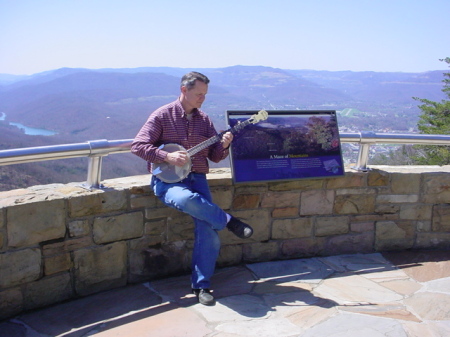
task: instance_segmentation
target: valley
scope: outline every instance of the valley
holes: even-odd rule
[[[134,137],[151,112],[160,106],[175,100],[178,94],[180,77],[191,69],[167,68],[104,69],[97,70],[64,68],[31,76],[14,78],[0,75],[0,150],[6,149],[80,142],[99,139],[130,139]],[[445,97],[441,91],[444,70],[416,73],[336,72],[305,70],[287,70],[265,67],[234,66],[226,68],[204,69],[194,69],[207,75],[211,81],[207,98],[202,109],[209,114],[218,130],[226,129],[226,110],[337,110],[339,132],[354,132],[367,131],[397,133],[415,133],[420,111],[416,97],[439,101]],[[63,183],[86,180],[87,158],[6,166],[0,166],[0,190],[23,187],[33,184]],[[105,179],[128,175],[145,174],[145,162],[130,155],[114,155],[105,158],[102,177]],[[53,135],[29,135],[9,123],[19,123],[30,128],[55,131]],[[343,144],[344,159],[350,162],[355,154],[353,144]],[[377,147],[377,151],[389,151],[392,147]],[[218,167],[228,166],[230,162],[224,161]]]

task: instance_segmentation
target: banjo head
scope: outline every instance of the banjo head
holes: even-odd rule
[[[181,167],[172,165],[166,163],[160,164],[158,164],[158,166],[163,172],[155,175],[161,180],[167,183],[173,183],[178,182],[182,180],[187,177],[191,170],[191,161],[189,160],[185,165]]]
[[[173,183],[178,182],[182,180],[187,177],[191,170],[191,159],[189,159],[182,167],[173,165],[166,163],[152,164],[152,171],[161,172],[154,175],[161,180],[167,183]],[[187,151],[183,147],[177,144],[170,143],[164,145],[164,150],[170,153],[177,151]]]

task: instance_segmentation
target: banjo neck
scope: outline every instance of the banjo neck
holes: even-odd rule
[[[212,137],[198,144],[187,150],[187,152],[189,156],[193,156],[197,153],[221,140],[222,136],[227,132],[232,132],[233,134],[239,131],[249,124],[253,122],[252,118],[249,119],[243,122],[237,124],[233,127],[221,132],[215,136]]]

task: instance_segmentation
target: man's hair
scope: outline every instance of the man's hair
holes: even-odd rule
[[[208,84],[210,81],[207,76],[204,75],[198,72],[189,72],[182,77],[180,87],[185,87],[189,90],[193,88],[195,86],[195,82],[198,80],[206,84]]]

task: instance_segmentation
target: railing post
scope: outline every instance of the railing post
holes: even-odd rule
[[[370,148],[370,144],[360,144],[357,161],[356,165],[352,167],[354,169],[358,171],[362,171],[365,172],[369,170],[367,167],[369,154]]]
[[[104,187],[101,183],[101,177],[102,161],[103,157],[108,155],[108,150],[109,142],[106,140],[97,140],[93,141],[88,141],[91,151],[89,156],[88,171],[86,183],[82,184],[83,187],[90,190],[94,188],[100,189]]]
[[[351,168],[358,171],[366,172],[370,169],[367,167],[369,158],[370,150],[370,146],[373,144],[377,144],[375,143],[377,142],[372,139],[376,138],[376,134],[373,132],[361,132],[360,135],[360,144],[357,161],[356,165]]]
[[[103,188],[103,185],[101,185],[101,176],[102,160],[102,156],[93,156],[89,158],[87,178],[87,179],[83,186],[84,187],[88,189],[96,188],[98,189]]]

